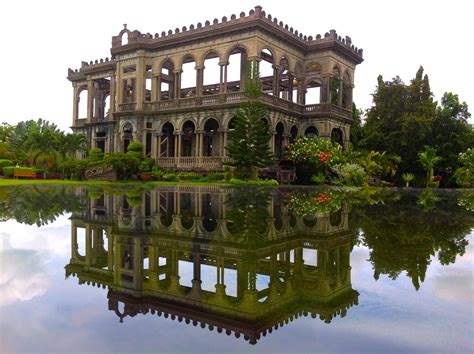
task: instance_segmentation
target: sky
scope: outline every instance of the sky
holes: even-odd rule
[[[231,1],[203,0],[199,1],[95,0],[84,0],[80,2],[43,0],[17,0],[2,2],[0,13],[0,30],[3,35],[0,59],[1,74],[3,83],[0,87],[1,106],[0,121],[15,124],[22,120],[42,118],[55,123],[62,129],[68,131],[72,121],[72,107],[73,91],[71,83],[66,79],[68,68],[80,68],[81,62],[110,57],[111,37],[118,34],[126,22],[129,29],[151,34],[210,20],[248,11],[260,4],[265,11],[307,36],[322,34],[334,28],[340,36],[350,36],[355,46],[364,49],[364,62],[357,67],[355,77],[354,101],[359,108],[366,109],[370,107],[379,73],[386,81],[398,75],[408,84],[421,64],[429,76],[435,99],[439,101],[445,91],[454,92],[474,110],[474,76],[470,70],[474,49],[469,39],[473,31],[471,2],[464,0],[425,0],[371,1],[366,0],[312,1],[249,0]]]

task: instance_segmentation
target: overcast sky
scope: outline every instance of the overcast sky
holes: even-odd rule
[[[0,87],[1,120],[13,124],[23,120],[41,118],[54,122],[61,128],[69,131],[72,119],[72,85],[66,78],[68,68],[79,68],[82,60],[89,61],[110,56],[111,38],[120,32],[125,22],[131,30],[155,33],[227,16],[249,10],[258,4],[268,13],[307,36],[322,34],[333,28],[342,36],[349,35],[355,46],[364,49],[364,62],[356,68],[354,100],[359,108],[370,108],[378,74],[382,74],[387,81],[398,74],[407,83],[413,78],[420,64],[429,76],[435,99],[439,100],[445,91],[454,92],[474,110],[474,75],[471,69],[474,51],[472,41],[474,30],[472,15],[474,6],[468,0],[394,1],[285,1],[275,0],[205,1],[85,0],[79,1],[11,0],[2,2],[0,14],[0,27],[3,38],[0,59],[2,83]]]

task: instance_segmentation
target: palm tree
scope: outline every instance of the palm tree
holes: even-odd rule
[[[404,173],[403,175],[402,173],[402,178],[405,183],[406,183],[406,187],[409,187],[410,182],[414,180],[415,179],[415,175],[412,173]]]
[[[58,148],[59,146],[60,132],[54,124],[50,125],[49,123],[43,124],[42,123],[40,118],[37,125],[32,126],[28,134],[24,146],[28,149],[32,164],[37,165],[42,163],[44,170],[44,178],[46,178],[48,172],[53,168],[60,157],[60,154]]]
[[[437,156],[436,155],[436,149],[425,145],[424,147],[424,151],[418,154],[420,162],[427,171],[427,182],[426,186],[430,188],[433,178],[434,171],[434,167],[440,160],[441,162],[441,157]]]
[[[61,143],[60,150],[64,158],[65,157],[75,157],[75,153],[78,152],[86,151],[87,147],[87,140],[85,135],[81,134],[65,134],[67,135],[62,135],[61,139]]]

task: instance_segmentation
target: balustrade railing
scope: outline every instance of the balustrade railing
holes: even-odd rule
[[[190,169],[215,170],[220,170],[223,168],[223,164],[230,161],[229,157],[205,157],[165,157],[157,158],[157,165],[163,168],[173,168],[186,170]]]
[[[234,104],[246,100],[244,93],[240,92],[231,92],[218,94],[206,95],[198,97],[188,97],[177,99],[164,100],[155,102],[145,102],[143,105],[143,110],[148,111],[153,111],[172,110],[177,108],[181,108],[227,104]],[[273,106],[285,109],[302,114],[335,114],[346,118],[350,118],[352,113],[350,109],[328,103],[304,105],[290,101],[271,95],[265,93],[260,96],[260,100]],[[125,103],[119,105],[119,112],[125,112],[134,111],[136,108],[136,103]]]

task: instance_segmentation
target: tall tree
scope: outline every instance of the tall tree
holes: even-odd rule
[[[228,136],[231,142],[226,148],[232,161],[230,165],[242,172],[242,177],[247,178],[256,179],[258,169],[269,166],[273,161],[273,154],[269,145],[271,137],[267,131],[267,127],[263,119],[266,115],[266,108],[258,99],[262,93],[260,84],[258,68],[255,61],[252,61],[249,66],[244,94],[248,100],[242,103],[236,113],[235,124],[235,129],[229,132]]]
[[[378,85],[373,97],[373,105],[368,111],[366,124],[364,128],[364,138],[361,145],[367,149],[379,151],[385,151],[389,154],[394,154],[401,157],[399,168],[399,173],[412,172],[420,176],[424,173],[421,167],[417,162],[419,153],[425,145],[429,145],[432,126],[436,111],[436,104],[433,100],[433,96],[430,89],[429,79],[427,75],[423,75],[423,67],[419,67],[414,79],[407,86],[398,76],[389,82],[384,82],[382,76],[378,77]]]

